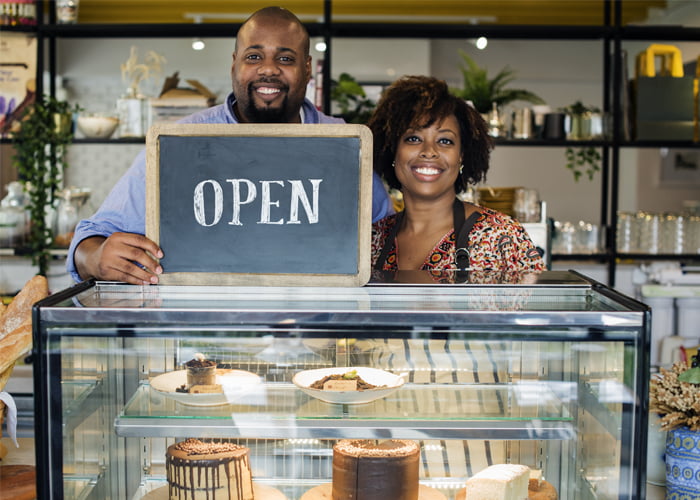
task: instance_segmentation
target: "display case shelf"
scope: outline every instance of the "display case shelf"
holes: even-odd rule
[[[347,438],[447,439],[531,439],[572,439],[575,434],[572,424],[573,417],[566,404],[547,385],[450,385],[442,384],[406,385],[389,397],[370,403],[358,405],[325,403],[304,394],[293,384],[267,383],[258,391],[230,404],[202,407],[189,406],[151,389],[147,384],[141,385],[115,421],[115,430],[119,436],[168,436],[174,424],[193,437],[292,438],[340,439]]]

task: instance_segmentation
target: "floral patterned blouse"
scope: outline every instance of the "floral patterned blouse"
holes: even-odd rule
[[[519,223],[507,215],[485,207],[479,207],[481,215],[474,224],[469,234],[467,246],[471,270],[483,270],[503,272],[531,273],[545,270],[545,263],[525,230]],[[423,263],[422,270],[457,270],[455,262],[455,230],[450,230],[436,245]],[[396,222],[396,213],[373,224],[372,237],[372,264],[374,268],[383,248],[385,241]],[[395,242],[385,261],[381,270],[393,271],[397,270],[397,250]]]

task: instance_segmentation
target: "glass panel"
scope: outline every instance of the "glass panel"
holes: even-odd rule
[[[545,470],[546,478],[556,486],[561,498],[586,498],[573,493],[578,488],[606,492],[606,498],[619,496],[624,407],[633,402],[633,387],[628,386],[624,342],[483,341],[458,338],[352,338],[198,337],[192,332],[185,338],[101,338],[63,335],[53,351],[59,356],[62,382],[64,487],[73,493],[80,485],[87,491],[117,488],[119,498],[137,496],[165,485],[164,454],[168,445],[188,437],[233,440],[250,447],[256,481],[274,486],[295,499],[311,487],[331,480],[332,445],[339,438],[413,439],[421,443],[421,482],[452,496],[470,475],[488,465],[507,461]],[[290,381],[298,371],[335,366],[365,365],[405,375],[405,383],[396,392],[368,404],[327,404],[301,391]],[[261,382],[245,393],[223,391],[223,399],[210,406],[198,406],[185,395],[151,385],[154,378],[180,370],[197,352],[217,361],[221,370],[239,370],[254,373]],[[144,474],[124,485],[106,478],[119,476],[122,465],[93,444],[104,441],[140,463]]]

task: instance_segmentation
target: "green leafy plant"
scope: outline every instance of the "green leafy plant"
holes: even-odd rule
[[[566,168],[572,171],[575,181],[578,182],[584,174],[592,181],[596,172],[600,171],[601,167],[601,155],[597,148],[590,146],[584,146],[580,147],[569,147],[565,150],[566,164]],[[596,107],[584,105],[581,101],[577,101],[573,104],[561,110],[569,115],[571,122],[571,130],[569,134],[572,139],[589,139],[590,132],[585,132],[583,122],[585,118],[589,118],[594,113],[598,113],[601,111]]]
[[[509,84],[515,80],[516,76],[515,71],[506,66],[497,73],[493,78],[489,78],[487,69],[481,67],[461,49],[459,53],[464,63],[459,67],[463,77],[463,89],[451,89],[454,94],[472,102],[475,108],[482,114],[488,113],[492,108],[493,103],[500,107],[514,101],[520,100],[536,104],[544,104],[544,100],[532,92],[524,89],[517,89],[507,88]]]
[[[33,264],[39,267],[39,274],[46,275],[49,261],[49,250],[53,241],[53,230],[47,218],[47,210],[53,206],[55,192],[62,182],[64,170],[68,167],[67,158],[67,146],[72,142],[73,136],[71,124],[72,113],[81,110],[77,105],[72,107],[69,103],[47,96],[37,97],[34,107],[30,109],[21,123],[21,127],[13,137],[14,152],[13,163],[18,170],[19,178],[26,183],[28,193],[31,222],[29,237],[29,246]]]
[[[368,98],[363,88],[356,80],[356,79],[347,73],[342,73],[337,81],[332,81],[331,94],[331,101],[337,104],[340,116],[348,123],[366,124],[376,106],[375,102]]]
[[[585,173],[589,180],[593,180],[595,173],[600,170],[601,154],[594,146],[588,146],[586,147],[567,147],[565,152],[566,160],[566,167],[572,171],[575,181],[578,182]]]

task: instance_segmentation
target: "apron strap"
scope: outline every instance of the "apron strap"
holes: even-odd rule
[[[464,270],[469,268],[468,236],[474,225],[481,215],[479,211],[474,212],[465,220],[463,203],[459,199],[455,199],[453,206],[454,227],[456,232],[455,245],[455,259],[458,270]]]
[[[459,270],[464,270],[469,268],[469,255],[467,247],[468,240],[468,236],[473,226],[481,215],[479,211],[474,212],[465,220],[463,203],[459,199],[455,198],[453,205],[453,225],[456,232],[458,227],[459,229],[456,235],[455,246],[455,256],[456,264]],[[405,212],[398,212],[395,223],[385,240],[382,250],[375,264],[375,270],[382,270],[388,256],[391,250],[395,244],[395,240]]]

